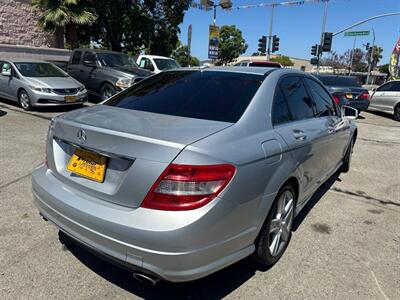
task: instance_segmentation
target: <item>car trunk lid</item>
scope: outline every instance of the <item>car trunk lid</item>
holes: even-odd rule
[[[124,109],[102,105],[97,105],[89,108],[73,111],[56,118],[49,140],[48,156],[49,166],[59,179],[80,191],[103,200],[130,207],[138,207],[150,188],[165,169],[169,165],[185,146],[230,126],[232,123],[180,117]],[[104,181],[98,182],[79,176],[67,170],[67,166],[76,149],[83,149],[104,156],[107,160]]]

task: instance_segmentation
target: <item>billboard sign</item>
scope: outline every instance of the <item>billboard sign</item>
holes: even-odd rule
[[[219,27],[214,25],[210,25],[209,28],[209,38],[208,57],[210,59],[216,59],[218,58],[219,44]]]

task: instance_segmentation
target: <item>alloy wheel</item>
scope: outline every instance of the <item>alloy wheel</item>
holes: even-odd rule
[[[294,212],[294,196],[290,190],[286,190],[281,196],[278,201],[278,202],[274,218],[272,220],[270,225],[268,246],[271,256],[275,257],[281,254],[284,249],[290,238],[290,234],[292,227]]]
[[[400,104],[399,104],[395,107],[394,112],[394,119],[398,121],[400,121]]]
[[[102,94],[102,99],[105,100],[106,100],[112,97],[113,95],[113,91],[109,88],[104,88]]]
[[[22,91],[20,94],[20,103],[22,107],[24,110],[28,110],[30,107],[30,102],[29,97],[25,91]]]

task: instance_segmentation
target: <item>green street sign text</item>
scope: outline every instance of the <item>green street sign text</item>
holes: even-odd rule
[[[349,31],[344,33],[345,36],[368,36],[370,33],[370,31]]]

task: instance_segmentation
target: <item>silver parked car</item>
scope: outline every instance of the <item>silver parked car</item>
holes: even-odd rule
[[[46,62],[17,59],[0,60],[0,98],[3,98],[19,102],[21,106],[24,110],[29,110],[33,107],[43,106],[66,105],[75,105],[82,104],[88,100],[86,88],[81,83],[71,77],[65,72],[53,64]]]
[[[294,217],[311,197],[318,187],[337,170],[348,171],[357,129],[352,120],[357,116],[357,111],[349,107],[349,117],[344,116],[345,107],[340,111],[328,92],[316,78],[301,71],[274,68],[229,67],[206,69],[185,69],[162,72],[140,82],[99,105],[70,112],[52,119],[48,134],[46,162],[35,170],[32,177],[34,201],[44,219],[52,222],[61,230],[61,234],[133,270],[136,278],[154,283],[160,279],[171,281],[188,281],[203,277],[252,254],[262,265],[271,266],[281,257],[289,242]]]
[[[382,85],[370,92],[371,96],[369,110],[376,110],[388,113],[393,114],[395,120],[400,121],[400,80],[393,80],[395,81],[390,81]]]

